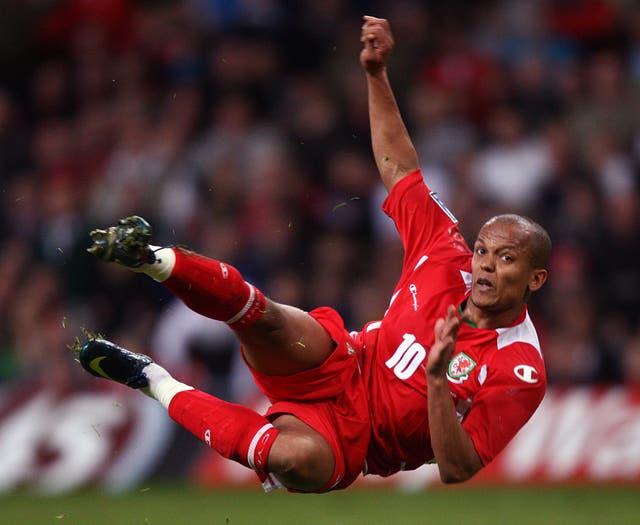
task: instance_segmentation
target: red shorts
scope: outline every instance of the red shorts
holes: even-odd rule
[[[370,422],[367,396],[361,371],[361,344],[346,331],[342,318],[332,308],[322,307],[309,312],[325,329],[336,344],[335,350],[322,364],[315,368],[284,376],[267,375],[251,369],[255,382],[272,403],[265,416],[271,420],[284,413],[292,414],[321,434],[331,447],[335,458],[334,472],[329,482],[315,492],[324,492],[348,487],[363,470],[370,438]]]

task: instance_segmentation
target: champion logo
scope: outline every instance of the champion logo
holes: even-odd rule
[[[418,292],[417,287],[415,284],[411,283],[409,287],[410,292],[412,296],[413,303],[413,307],[414,311],[418,311],[418,303],[417,296]]]
[[[536,384],[539,380],[537,376],[538,372],[533,366],[521,364],[516,366],[513,370],[515,375],[521,380],[525,382],[531,384]]]
[[[221,262],[219,263],[221,272],[224,279],[227,279],[229,275],[229,273],[227,265]]]
[[[211,433],[210,429],[206,429],[205,433],[204,434],[204,440],[206,444],[210,447],[211,447]]]

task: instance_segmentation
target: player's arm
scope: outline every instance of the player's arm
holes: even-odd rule
[[[437,320],[435,328],[435,341],[430,351],[426,364],[428,399],[428,415],[432,447],[439,470],[442,481],[446,483],[454,483],[466,481],[482,468],[483,464],[470,438],[458,420],[454,405],[451,398],[446,375],[448,364],[454,352],[456,339],[461,320],[457,316],[454,306],[450,306],[446,318]]]
[[[372,146],[375,160],[383,182],[388,191],[402,178],[419,168],[418,157],[403,121],[387,75],[386,60],[394,45],[393,37],[387,20],[365,16],[361,34],[363,46],[360,56],[361,63],[366,73],[368,92],[368,101]]]

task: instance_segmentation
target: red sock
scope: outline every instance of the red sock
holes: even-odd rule
[[[225,457],[257,471],[265,471],[269,452],[279,432],[267,419],[254,411],[243,406],[227,402],[197,390],[182,391],[173,397],[169,405],[169,415],[178,423]]]
[[[176,260],[171,275],[163,284],[193,310],[207,317],[225,322],[235,329],[248,326],[260,318],[264,311],[265,299],[261,291],[245,281],[239,271],[231,265],[190,252],[175,247]]]

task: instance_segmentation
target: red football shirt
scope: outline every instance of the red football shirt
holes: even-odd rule
[[[468,297],[471,283],[471,251],[459,232],[456,219],[424,182],[418,170],[397,183],[383,205],[384,211],[393,219],[400,234],[405,251],[402,274],[392,296],[389,307],[382,321],[371,323],[363,329],[365,348],[363,373],[369,386],[372,438],[367,458],[366,472],[385,476],[401,470],[415,469],[434,458],[429,435],[425,365],[427,354],[434,341],[434,326],[437,319],[445,316],[449,304],[458,306]],[[536,332],[526,310],[512,326],[491,330],[474,328],[465,323],[460,327],[455,352],[448,369],[449,388],[459,417],[483,463],[487,464],[498,454],[532,415],[542,400],[546,387],[546,374]]]

